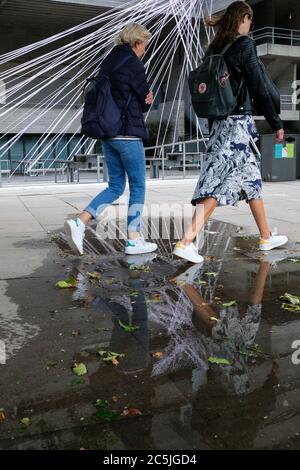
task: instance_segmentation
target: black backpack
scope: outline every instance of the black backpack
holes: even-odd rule
[[[237,105],[237,98],[243,83],[242,79],[237,96],[234,96],[230,81],[230,75],[224,57],[227,50],[231,47],[232,43],[230,43],[218,54],[213,53],[206,56],[202,64],[196,69],[189,74],[188,81],[193,107],[197,116],[202,118],[213,119],[224,118],[230,115]]]
[[[82,118],[81,120],[82,128],[81,132],[87,137],[95,139],[109,138],[114,137],[120,133],[123,127],[127,109],[132,97],[130,94],[124,109],[120,110],[112,97],[110,79],[109,75],[102,73],[101,68],[98,76],[87,79],[84,88],[84,105]],[[117,65],[110,73],[110,74],[114,72],[127,62],[132,57],[128,56]]]

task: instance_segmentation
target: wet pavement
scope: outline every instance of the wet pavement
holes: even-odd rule
[[[172,240],[159,241],[158,255],[127,257],[123,254],[123,240],[98,241],[95,231],[88,230],[84,256],[80,258],[71,254],[59,230],[45,238],[24,240],[15,243],[15,248],[46,249],[48,254],[43,264],[26,277],[0,280],[0,339],[6,343],[7,363],[0,366],[1,381],[0,398],[0,449],[7,449],[201,449],[300,449],[300,365],[292,364],[293,342],[300,339],[300,311],[283,310],[280,297],[286,293],[300,296],[300,244],[290,242],[287,248],[275,250],[264,256],[256,250],[257,240],[232,225],[215,221],[206,226],[201,252],[205,257],[204,264],[196,267],[172,257]],[[84,364],[88,373],[78,376],[73,373],[74,364]],[[59,289],[55,283],[72,278],[73,288]]]

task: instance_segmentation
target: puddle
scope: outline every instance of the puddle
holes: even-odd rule
[[[122,240],[110,240],[104,243],[97,238],[95,227],[87,231],[83,257],[72,256],[60,232],[53,237],[53,256],[50,281],[46,282],[47,264],[33,274],[43,279],[42,286],[38,279],[26,281],[36,296],[24,298],[24,293],[8,292],[14,302],[41,306],[35,320],[41,332],[22,353],[10,362],[10,370],[2,365],[1,404],[7,411],[7,418],[0,426],[0,448],[71,449],[248,449],[299,448],[300,366],[292,363],[292,343],[300,338],[300,313],[282,309],[281,296],[286,293],[300,296],[300,245],[289,244],[286,249],[275,250],[266,255],[256,249],[257,239],[241,235],[232,225],[213,221],[206,229],[200,248],[206,261],[200,266],[193,266],[172,256],[173,240],[159,240],[159,251],[154,255],[124,256]],[[108,409],[123,415],[111,423],[97,418],[96,400],[108,400]],[[55,286],[56,282],[71,277],[77,280],[76,288],[60,290]],[[103,360],[103,351],[110,351],[120,355],[117,366]],[[85,363],[88,373],[79,378],[72,373],[74,363]],[[31,426],[20,431],[19,419],[27,412],[31,420]],[[13,387],[9,382],[18,369],[18,384],[15,401],[11,397]],[[124,409],[140,410],[138,416],[124,417]],[[174,234],[175,221],[170,230]]]

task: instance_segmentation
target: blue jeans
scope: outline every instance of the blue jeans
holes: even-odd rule
[[[145,152],[143,144],[141,140],[116,140],[108,139],[102,142],[103,150],[106,161],[108,171],[109,179],[108,187],[103,191],[97,195],[85,209],[95,220],[106,208],[106,207],[119,198],[124,193],[126,182],[126,173],[128,178],[130,193],[127,222],[128,224],[128,232],[140,232],[141,228],[141,220],[145,197],[145,177],[146,173],[145,164]]]

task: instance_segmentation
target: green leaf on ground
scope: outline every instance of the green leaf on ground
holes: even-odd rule
[[[207,282],[202,280],[198,280],[194,282],[196,283],[194,284],[203,285],[207,285]]]
[[[133,297],[134,298],[138,296],[139,294],[139,292],[137,291],[132,291],[129,295],[129,297]]]
[[[140,329],[140,327],[136,325],[129,325],[129,324],[127,325],[121,322],[121,320],[118,320],[118,322],[120,326],[124,331],[129,332],[133,332]]]
[[[26,417],[25,417],[20,420],[21,424],[22,424],[27,427],[31,424],[30,418]]]
[[[225,307],[232,307],[230,306],[236,305],[237,301],[236,303],[236,300],[233,300],[226,303],[223,303],[222,306]]]
[[[87,374],[87,368],[85,364],[83,363],[78,363],[80,364],[75,364],[75,367],[73,367],[73,373],[78,376],[81,376]]]
[[[288,311],[293,312],[300,312],[300,305],[295,305],[287,303],[282,303],[281,308]]]
[[[208,362],[215,364],[227,365],[231,365],[230,361],[227,360],[227,359],[215,357],[210,356],[208,359]]]
[[[119,418],[120,416],[118,412],[114,410],[110,410],[105,408],[100,408],[96,413],[96,417],[105,421],[106,422],[111,422]]]
[[[285,301],[293,305],[300,305],[300,297],[298,296],[293,295],[288,293],[285,293],[284,295],[280,297],[280,299]]]
[[[77,286],[78,282],[78,280],[73,277],[70,278],[66,280],[58,281],[56,284],[56,286],[62,289],[70,288],[74,288]]]
[[[220,274],[217,272],[208,272],[206,273],[205,274],[205,275],[215,277],[216,277]]]
[[[97,399],[95,403],[95,406],[101,408],[107,408],[109,406],[109,402],[107,400],[101,399]]]
[[[300,263],[300,258],[288,258],[288,261],[290,261],[294,263]]]
[[[104,362],[110,363],[114,365],[118,365],[119,363],[119,358],[124,357],[124,354],[116,353],[111,351],[99,350],[98,353],[101,357]]]
[[[109,403],[107,400],[101,399],[97,399],[95,403],[95,405],[97,408],[96,417],[103,420],[107,422],[110,422],[120,417],[120,415],[117,411],[109,409]]]
[[[150,270],[150,266],[148,265],[134,265],[134,264],[129,267],[130,270],[137,270],[143,272],[149,272]]]

